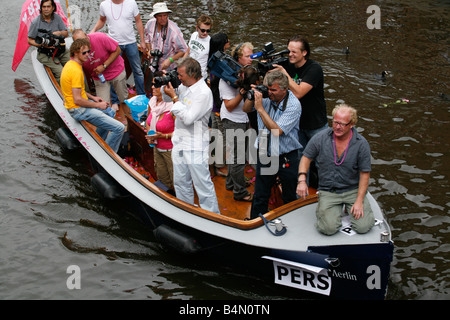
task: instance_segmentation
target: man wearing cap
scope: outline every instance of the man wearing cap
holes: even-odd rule
[[[175,68],[176,66],[175,62],[182,57],[183,57],[188,48],[181,31],[175,22],[169,20],[169,14],[173,12],[168,8],[165,2],[154,3],[152,14],[150,14],[150,18],[145,27],[145,40],[148,52],[149,55],[152,50],[158,49],[162,52],[162,56],[159,62],[159,70],[165,70],[169,71]]]

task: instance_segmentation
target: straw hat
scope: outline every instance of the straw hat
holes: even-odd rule
[[[153,5],[153,10],[151,14],[150,15],[151,18],[155,16],[156,14],[163,13],[172,13],[172,11],[168,9],[168,8],[165,2],[158,2]]]

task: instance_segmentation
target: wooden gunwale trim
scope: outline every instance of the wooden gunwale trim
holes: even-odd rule
[[[131,176],[147,189],[156,195],[180,209],[203,218],[232,227],[244,230],[250,230],[262,226],[264,222],[260,217],[250,220],[245,221],[210,212],[199,207],[186,203],[171,195],[161,190],[135,170],[107,145],[105,141],[98,135],[92,125],[85,121],[81,121],[82,125],[91,136],[110,157]],[[272,220],[281,216],[297,208],[317,202],[317,195],[313,194],[307,198],[294,201],[266,213],[263,216],[268,220]],[[61,89],[49,68],[45,67],[47,73],[60,96],[64,100]]]

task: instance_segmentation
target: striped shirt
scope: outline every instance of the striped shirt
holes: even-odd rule
[[[282,110],[285,103],[285,98],[279,103],[277,108],[274,107],[274,102],[268,98],[263,98],[263,107],[269,115],[277,124],[283,132],[282,136],[274,137],[271,133],[269,137],[270,143],[270,150],[268,150],[268,156],[278,156],[298,149],[302,147],[298,139],[299,129],[299,120],[301,115],[302,109],[299,99],[288,89],[288,99],[285,110]],[[267,129],[258,113],[257,121],[258,120],[259,138],[262,133],[269,134],[269,130]]]
[[[186,52],[188,47],[183,37],[183,34],[175,22],[169,20],[166,26],[161,29],[161,32],[158,32],[155,17],[147,22],[145,29],[145,42],[151,44],[151,49],[154,50],[159,49],[163,54],[159,62],[159,70],[161,70],[161,65],[163,61],[173,56],[177,53],[181,51]],[[177,64],[172,64],[167,70],[169,71],[175,68]]]

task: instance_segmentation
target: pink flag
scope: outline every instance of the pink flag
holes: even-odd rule
[[[31,23],[33,19],[37,17],[40,13],[40,0],[26,0],[22,8],[21,14],[19,31],[12,65],[12,70],[15,71],[19,65],[29,47],[28,40],[28,30]],[[63,11],[59,0],[55,0],[56,8],[56,13],[60,15],[64,22],[67,27],[69,24],[68,20],[65,15]]]

